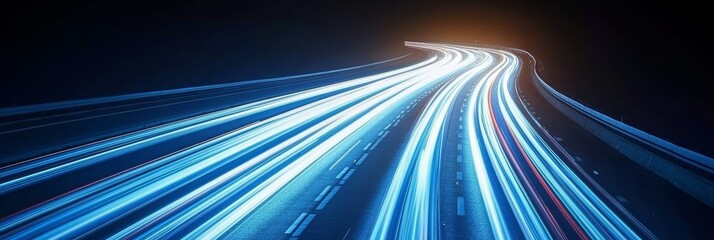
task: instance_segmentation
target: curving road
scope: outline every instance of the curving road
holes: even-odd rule
[[[354,68],[268,80],[156,92],[5,109],[0,109],[0,138],[5,146],[0,174],[0,239],[90,238],[130,239],[219,238],[258,239],[302,238],[309,239],[396,239],[534,238],[629,239],[679,236],[696,238],[706,236],[706,225],[683,221],[687,218],[711,218],[712,208],[640,168],[634,167],[629,159],[614,153],[610,164],[599,165],[595,175],[633,168],[627,174],[649,181],[660,188],[621,187],[624,183],[593,177],[589,165],[578,162],[582,155],[595,160],[609,146],[594,140],[589,152],[578,152],[548,130],[559,131],[558,123],[573,124],[550,108],[521,77],[532,73],[522,52],[507,49],[407,42],[418,54]],[[627,194],[664,199],[673,194],[685,210],[672,205],[658,216],[653,215],[665,202],[622,201]],[[683,219],[664,228],[660,227],[673,216]],[[47,140],[12,141],[16,139],[41,139],[47,134]],[[550,112],[551,118],[541,120],[542,112]],[[588,133],[579,133],[583,140],[593,138]]]

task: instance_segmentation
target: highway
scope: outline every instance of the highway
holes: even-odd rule
[[[714,220],[712,208],[625,157],[561,114],[536,91],[534,60],[522,51],[495,47],[405,42],[415,51],[407,56],[348,69],[271,79],[0,109],[0,140],[3,146],[0,164],[0,239],[90,238],[129,239],[211,239],[215,238],[246,239],[604,239],[707,238],[707,223]],[[695,155],[704,167],[711,158]],[[655,141],[656,146],[676,146]]]

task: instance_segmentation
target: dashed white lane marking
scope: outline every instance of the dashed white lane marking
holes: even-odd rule
[[[339,158],[336,160],[328,170],[332,170],[340,161],[348,155],[350,151],[354,149],[361,141],[362,140],[358,140],[358,142],[357,142],[349,149]]]
[[[361,165],[362,163],[367,157],[369,153],[364,153],[361,158],[359,158],[356,162],[357,165]]]
[[[462,197],[457,197],[457,215],[460,216],[465,216],[464,198]]]
[[[456,175],[457,180],[462,180],[463,178],[463,173],[460,171],[458,171],[457,170]]]
[[[594,170],[593,169],[593,173],[596,175],[599,175],[599,172]]]
[[[342,178],[342,177],[349,169],[349,167],[345,167],[335,178],[337,179]]]
[[[362,149],[365,150],[369,149],[369,147],[373,144],[371,142],[369,143]]]
[[[369,149],[370,151],[374,150],[381,141],[383,138],[379,138],[375,143],[375,145],[374,143],[370,149]]]
[[[308,214],[306,213],[302,213],[294,222],[285,232],[285,234],[290,234],[297,228],[300,223]]]
[[[581,157],[577,156],[576,155],[575,159],[580,162],[584,161],[583,160]]]
[[[370,151],[375,149],[380,142],[388,135],[390,131],[386,131],[371,147],[369,150],[370,150]]]
[[[384,130],[388,129],[391,125],[391,123],[387,125],[384,129]]]
[[[395,128],[397,126],[401,119],[398,119],[394,124]]]
[[[334,197],[337,192],[342,187],[340,186],[335,186],[330,192],[322,201],[316,208],[316,210],[323,210],[332,198]]]
[[[457,155],[457,162],[460,163],[462,162],[462,155]]]
[[[462,150],[463,146],[462,148],[462,144],[458,144],[457,146],[458,150]]]
[[[303,222],[297,229],[293,234],[292,237],[298,237],[307,227],[310,222],[315,218],[316,214],[309,214]]]
[[[619,202],[626,203],[628,202],[628,200],[622,196],[618,195],[616,197]]]
[[[318,196],[314,201],[316,202],[322,200],[322,199],[328,192],[328,191],[333,187],[328,185]]]
[[[378,136],[381,136],[384,132],[385,131],[380,131],[380,133],[378,133]]]
[[[344,177],[340,182],[339,184],[342,185],[344,185],[348,179],[352,176],[356,169],[351,169]]]
[[[563,140],[563,138],[558,137],[554,137],[554,139],[560,142],[564,141]]]

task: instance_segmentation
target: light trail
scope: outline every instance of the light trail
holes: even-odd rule
[[[588,187],[552,150],[530,124],[514,100],[515,78],[521,63],[516,56],[508,52],[490,49],[459,47],[463,51],[484,55],[497,60],[474,65],[472,71],[463,73],[433,97],[417,121],[404,149],[389,189],[382,203],[380,214],[372,231],[371,239],[389,239],[393,238],[412,239],[438,238],[440,234],[438,221],[439,163],[442,153],[448,146],[441,146],[445,126],[444,122],[459,91],[464,90],[467,81],[478,81],[472,94],[470,95],[465,113],[467,137],[463,139],[475,168],[480,191],[495,238],[530,237],[541,239],[554,238],[563,239],[576,236],[580,238],[639,238],[637,234]],[[458,46],[438,45],[426,45],[435,49]],[[486,74],[478,75],[484,65],[491,69]],[[515,218],[517,222],[508,222],[503,219]]]
[[[490,64],[491,58],[480,56],[480,61],[475,60],[477,54],[470,52],[464,52],[467,57],[463,67],[474,65],[479,66],[469,70],[441,88],[429,102],[419,118],[410,134],[403,154],[400,158],[398,167],[389,188],[380,212],[379,218],[371,237],[373,239],[391,239],[395,238],[412,239],[427,239],[439,237],[439,224],[438,183],[442,144],[445,133],[445,122],[457,95],[472,78]]]
[[[85,167],[140,148],[145,148],[171,139],[176,138],[214,126],[237,120],[247,116],[259,114],[263,112],[278,109],[302,101],[314,99],[329,94],[334,94],[358,86],[394,76],[400,76],[406,78],[423,73],[424,69],[414,72],[409,71],[421,68],[435,61],[435,57],[418,64],[392,71],[306,91],[277,97],[240,106],[150,128],[99,141],[51,154],[34,158],[0,168],[0,194],[9,191],[46,179]]]
[[[163,236],[200,216],[206,210],[221,206],[225,207],[189,233],[189,236],[209,236],[223,233],[314,162],[318,160],[331,161],[320,157],[342,140],[384,112],[440,82],[460,60],[452,50],[439,52],[439,57],[433,57],[419,64],[390,72],[263,101],[199,117],[197,121],[172,123],[144,131],[125,135],[99,143],[98,147],[91,144],[50,156],[52,160],[36,159],[3,168],[4,178],[23,173],[20,177],[2,183],[3,190],[9,191],[98,161],[109,159],[109,155],[133,147],[147,147],[150,143],[177,136],[170,135],[192,130],[205,125],[218,124],[243,115],[254,114],[258,111],[271,109],[313,97],[323,97],[316,101],[171,154],[127,170],[57,197],[2,220],[0,230],[9,238],[81,237],[153,202],[198,181],[208,175],[218,176],[154,212],[116,235],[116,237],[129,236],[142,232],[147,236]],[[68,162],[60,157],[85,155],[83,151],[99,153]],[[327,98],[323,95],[344,90]]]
[[[331,198],[347,190],[346,179],[356,179],[365,158],[375,156],[378,144],[388,136],[394,139],[396,126],[410,128],[396,157],[393,169],[385,177],[375,212],[367,212],[366,235],[372,239],[437,239],[443,236],[442,218],[455,215],[466,218],[481,214],[489,221],[482,223],[491,233],[472,233],[472,237],[504,239],[518,238],[541,239],[635,239],[652,234],[621,207],[613,208],[601,198],[606,192],[598,186],[597,192],[567,165],[545,140],[552,137],[533,125],[515,90],[516,80],[521,63],[517,56],[506,50],[439,44],[407,42],[407,46],[431,52],[430,57],[412,65],[385,72],[270,98],[155,126],[0,167],[0,196],[8,197],[29,187],[46,184],[67,175],[80,176],[82,171],[127,155],[219,126],[231,126],[231,130],[216,133],[211,137],[170,151],[164,156],[144,159],[137,165],[116,169],[107,176],[18,210],[0,220],[0,239],[80,238],[101,235],[111,239],[179,238],[199,239],[224,237],[258,211],[271,211],[260,208],[320,163],[342,171],[336,179],[333,174],[324,178],[341,182],[310,186],[321,190],[320,199],[329,192]],[[473,185],[463,187],[483,199],[479,209],[464,209],[465,196],[458,196],[458,213],[442,212],[441,177],[445,153],[458,149],[445,143],[450,135],[450,119],[463,119],[463,137],[459,134],[458,157],[471,163],[474,168],[457,172],[460,181],[466,173],[475,173]],[[311,210],[299,209],[299,218],[280,228],[281,234],[301,234],[310,223],[317,223],[328,202],[310,196],[308,204],[319,205]],[[157,92],[68,103],[68,107],[161,94]],[[57,104],[13,109],[21,112],[37,109],[55,109]],[[419,110],[416,120],[407,119],[404,110]],[[423,96],[427,104],[421,109],[415,107]],[[352,151],[358,158],[352,163],[346,163]],[[193,90],[185,89],[165,92],[171,94]],[[379,136],[377,141],[367,140],[374,135]],[[214,85],[192,89],[212,89]],[[458,108],[465,95],[464,107]],[[250,117],[260,120],[241,121]],[[340,178],[349,169],[348,177]],[[386,125],[385,119],[395,119]]]
[[[637,238],[636,234],[579,179],[552,150],[529,123],[514,100],[516,70],[520,64],[516,56],[508,52],[494,51],[505,64],[500,73],[495,73],[489,77],[471,97],[468,108],[474,110],[467,113],[478,114],[478,131],[473,116],[467,115],[467,130],[480,133],[480,137],[470,133],[468,140],[472,149],[479,148],[488,155],[472,156],[473,161],[489,161],[507,195],[507,199],[514,211],[520,227],[526,236],[532,236],[565,238],[569,235],[576,235],[580,238]],[[491,144],[475,144],[479,139],[487,141]],[[560,223],[555,219],[558,217],[567,220]],[[501,224],[497,221],[492,221],[492,225]],[[493,228],[500,232],[501,226]],[[496,233],[503,236],[506,233]]]

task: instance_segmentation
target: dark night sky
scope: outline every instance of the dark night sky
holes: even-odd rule
[[[250,3],[223,1],[173,1],[146,3],[142,1],[98,1],[90,4],[25,2],[22,6],[2,6],[2,96],[1,106],[7,106],[226,82],[315,71],[359,64],[397,56],[410,51],[402,46],[404,40],[472,43],[476,38],[478,42],[523,48],[530,51],[544,63],[546,80],[567,94],[611,116],[622,116],[625,122],[711,156],[714,152],[711,140],[704,136],[714,136],[714,91],[711,83],[712,51],[705,36],[713,32],[705,23],[705,8],[685,4],[641,3],[607,3],[595,1],[591,3],[511,1],[379,1],[375,3],[344,1],[311,2],[293,1]]]

